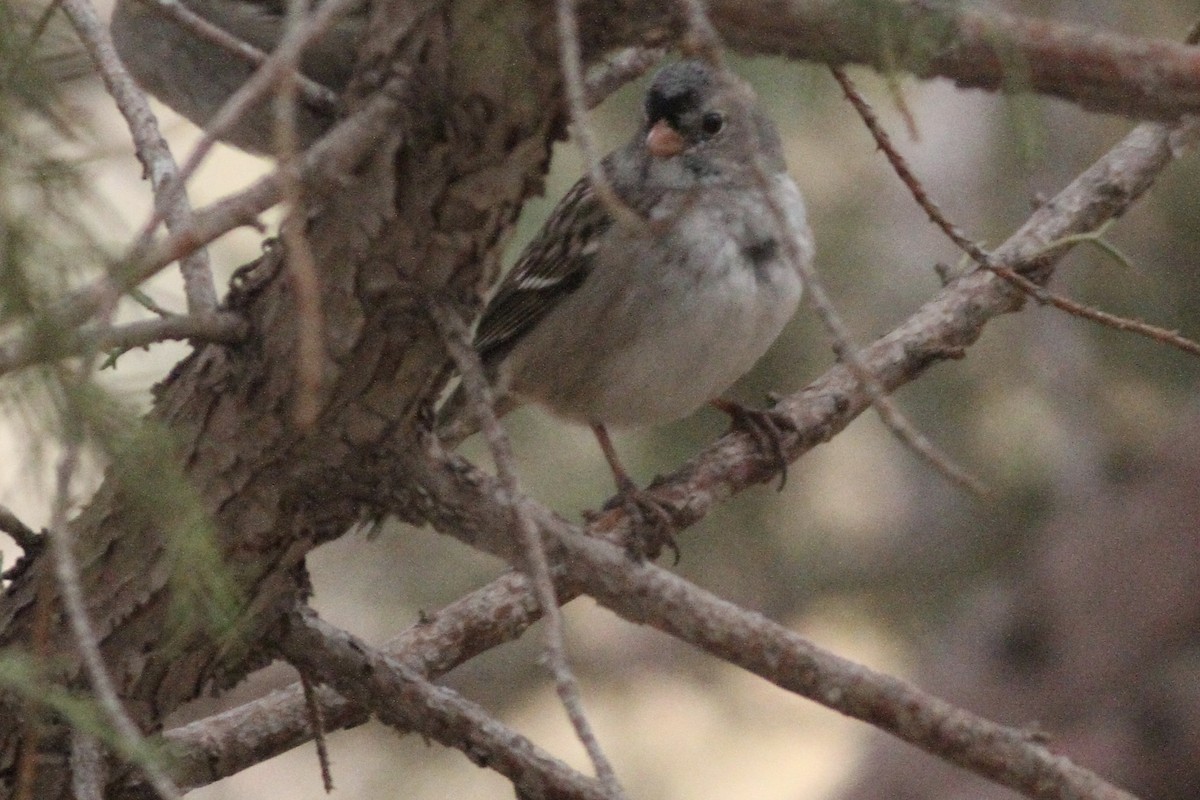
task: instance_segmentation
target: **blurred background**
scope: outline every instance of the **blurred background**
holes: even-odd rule
[[[870,413],[793,466],[784,492],[766,486],[746,492],[681,537],[680,574],[841,654],[896,675],[997,720],[1049,733],[1055,747],[1149,800],[1195,800],[1200,784],[1200,362],[1175,350],[1033,305],[992,324],[964,360],[939,366],[896,397],[924,432],[997,491],[990,503],[965,496],[904,449]],[[1015,797],[651,631],[628,624],[583,599],[568,606],[570,650],[596,730],[632,797],[649,800]],[[732,66],[755,85],[784,133],[790,170],[808,197],[822,278],[860,343],[890,330],[940,288],[937,264],[955,272],[970,268],[916,207],[823,67],[739,57]],[[932,195],[967,233],[993,247],[1017,228],[1040,198],[1052,196],[1133,126],[1050,99],[956,90],[949,82],[896,79],[919,133],[909,137],[885,79],[858,68],[851,71]],[[58,123],[9,103],[4,122],[26,146],[0,150],[7,179],[2,210],[35,228],[54,214],[66,232],[45,245],[37,285],[72,284],[121,251],[147,218],[151,202],[123,125],[95,79],[61,81],[50,104]],[[1052,286],[1084,302],[1200,338],[1200,229],[1195,188],[1200,165],[1194,155],[1169,168],[1150,194],[1106,234],[1128,263],[1084,244],[1062,264]],[[378,643],[498,574],[503,565],[427,530],[388,525],[374,538],[351,532],[310,557],[318,610],[330,621]],[[329,737],[336,798],[499,798],[512,796],[508,782],[448,751],[371,724]],[[449,674],[446,681],[569,762],[586,767],[540,660],[541,632],[537,629]],[[507,418],[527,492],[570,516],[612,494],[611,477],[591,435],[530,409]],[[38,370],[1,381],[0,500],[34,526],[46,523],[56,424],[42,413]],[[1194,2],[1097,1],[979,3],[990,9],[1084,23],[1126,34],[1180,40],[1195,21]],[[805,307],[766,357],[732,394],[759,405],[768,393],[797,391],[833,363],[828,336]],[[639,482],[671,470],[726,428],[724,416],[704,411],[675,425],[617,435],[617,445]],[[203,800],[325,796],[311,745],[190,795]],[[101,376],[109,390],[136,409],[148,408],[150,388],[187,349],[166,344],[127,354]],[[265,173],[268,163],[222,148],[191,183],[193,204],[202,206]],[[558,145],[545,196],[526,204],[509,261],[583,169],[574,144]],[[626,140],[636,125],[643,82],[626,88],[591,115],[605,150]],[[211,247],[219,285],[261,249],[260,234],[240,230]],[[184,722],[295,679],[288,670],[272,667],[224,697],[182,710]],[[178,158],[187,153],[198,135],[191,125],[156,105]],[[168,270],[145,289],[164,308],[183,310],[181,282]],[[33,190],[29,178],[42,161],[64,167],[66,195]],[[61,39],[63,75],[75,58],[68,36]],[[470,440],[463,452],[487,464],[481,443]],[[0,537],[7,564],[17,553]]]

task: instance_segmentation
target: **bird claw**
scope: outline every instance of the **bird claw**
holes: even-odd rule
[[[604,504],[605,511],[620,507],[629,515],[631,525],[629,536],[626,542],[626,551],[634,561],[655,560],[661,555],[664,547],[673,553],[675,565],[679,563],[681,552],[674,538],[677,527],[673,514],[667,506],[644,490],[632,484],[620,488],[619,493]]]
[[[781,477],[776,491],[782,491],[786,484],[788,475],[788,462],[785,449],[785,436],[789,433],[795,433],[797,429],[791,418],[780,412],[768,409],[754,409],[733,401],[725,400],[715,400],[712,405],[731,417],[731,429],[745,432],[753,438],[758,448],[767,454]]]

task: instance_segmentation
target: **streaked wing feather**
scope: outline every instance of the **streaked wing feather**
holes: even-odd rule
[[[600,238],[612,224],[612,218],[592,190],[590,182],[586,177],[576,183],[554,209],[548,222],[524,251],[516,264],[506,277],[485,310],[475,336],[475,346],[485,364],[497,362],[561,299],[577,289],[586,278],[592,267]]]

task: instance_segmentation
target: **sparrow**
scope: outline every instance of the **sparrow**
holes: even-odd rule
[[[495,393],[498,416],[530,401],[566,420],[591,427],[615,477],[619,500],[647,526],[631,549],[654,557],[664,544],[674,549],[671,515],[630,479],[611,442],[608,428],[655,425],[683,418],[707,402],[732,415],[734,422],[778,439],[778,428],[766,412],[754,412],[719,396],[758,361],[795,312],[802,293],[801,263],[812,260],[814,248],[801,193],[787,171],[778,134],[747,82],[702,60],[685,60],[665,66],[653,78],[644,99],[642,124],[630,141],[601,160],[600,171],[622,208],[612,208],[586,175],[568,191],[485,306],[473,342]],[[445,440],[455,443],[478,426],[470,417],[464,390],[459,388],[441,408],[439,430]]]

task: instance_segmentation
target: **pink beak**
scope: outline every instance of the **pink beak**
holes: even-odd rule
[[[685,139],[665,120],[660,120],[652,126],[646,138],[647,149],[653,157],[665,159],[679,154],[685,148]]]

